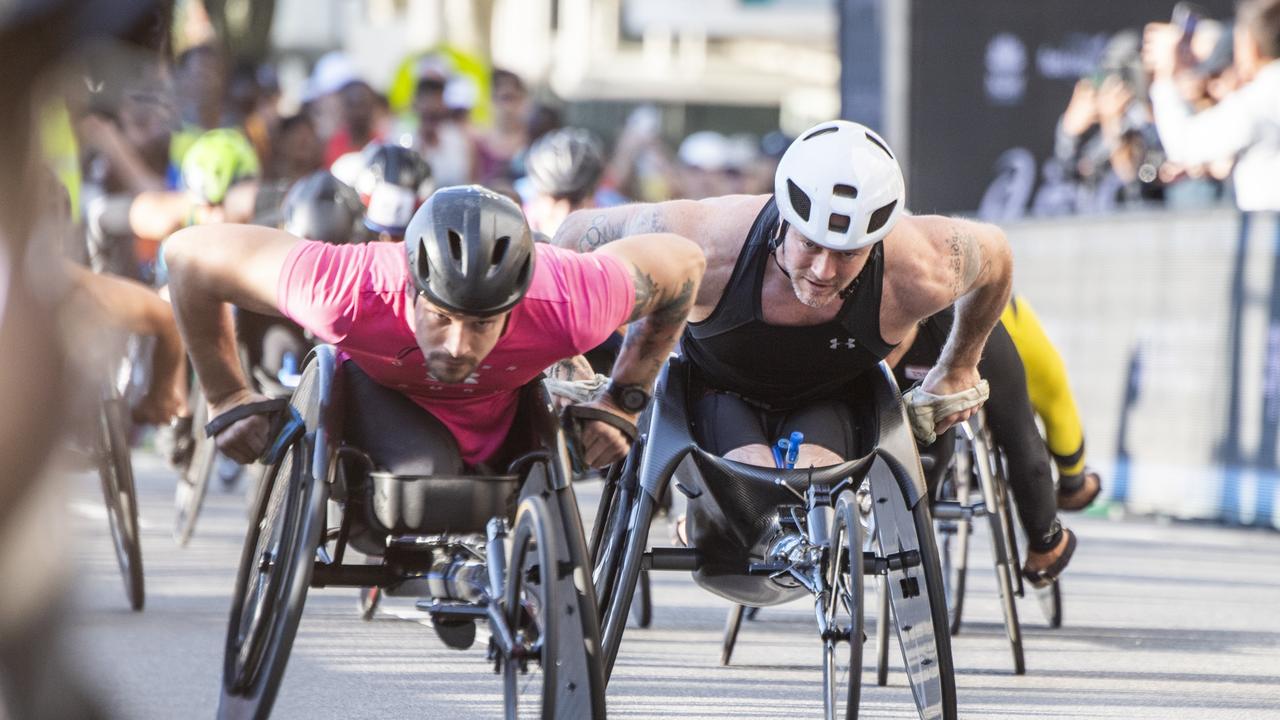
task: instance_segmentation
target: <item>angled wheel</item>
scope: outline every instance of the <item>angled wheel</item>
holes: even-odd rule
[[[876,517],[875,527],[880,547],[886,556],[915,557],[918,561],[887,571],[886,584],[905,667],[920,718],[957,718],[954,670],[952,658],[945,592],[937,547],[934,541],[932,518],[926,501],[921,500],[913,507],[908,507],[896,480],[885,465],[877,465],[869,474]]]
[[[961,626],[966,586],[969,542],[973,528],[972,518],[961,516],[953,518],[935,520],[937,546],[939,551],[941,567],[945,581],[949,624],[949,630],[953,635],[959,633]],[[970,480],[968,458],[957,454],[956,465],[943,480],[939,489],[939,499],[954,501],[962,508],[969,506]]]
[[[824,708],[826,720],[851,720],[857,717],[860,697],[863,635],[863,570],[862,566],[863,528],[857,514],[856,501],[852,493],[844,493],[837,502],[834,525],[831,532],[824,575],[826,592],[822,598],[824,622],[823,645]]]
[[[138,516],[137,496],[132,469],[130,447],[128,443],[127,416],[124,402],[112,388],[101,402],[95,437],[95,448],[99,472],[115,554],[124,580],[126,595],[132,609],[138,611],[143,609],[145,598],[144,579]]]
[[[181,546],[186,546],[192,537],[207,491],[217,463],[217,453],[215,440],[204,436],[204,426],[209,422],[207,400],[197,384],[193,389],[193,408],[192,431],[194,435],[194,446],[190,462],[180,475],[175,488],[175,511],[174,540]]]
[[[220,720],[267,718],[281,682],[303,608],[326,518],[327,484],[313,472],[313,449],[318,443],[317,434],[307,433],[290,444],[276,464],[267,467],[259,487],[239,567],[226,640],[221,697],[218,712]],[[292,402],[313,429],[317,423],[313,400],[318,372],[305,373]]]
[[[999,591],[1006,632],[1010,645],[1015,674],[1025,674],[1025,661],[1020,624],[1016,607],[1017,579],[1020,569],[1013,538],[1012,506],[1001,464],[987,449],[989,445],[983,441],[974,444],[978,475],[988,510],[987,515],[992,535],[992,555]]]
[[[512,655],[501,660],[504,683],[505,719],[510,720],[521,718],[538,718],[552,720],[556,719],[557,675],[557,654],[560,650],[557,584],[551,580],[555,575],[558,552],[550,525],[550,512],[544,500],[537,496],[527,498],[520,504],[511,536],[511,544],[502,609],[504,618],[515,640]]]
[[[636,442],[628,456],[616,473],[611,473],[604,487],[592,531],[590,545],[593,566],[592,575],[596,596],[602,615],[613,599],[613,592],[622,564],[622,554],[626,544],[628,524],[636,497],[638,487],[636,473],[643,450],[644,441]]]

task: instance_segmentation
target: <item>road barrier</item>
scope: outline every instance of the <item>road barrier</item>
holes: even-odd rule
[[[1105,473],[1107,495],[1134,512],[1280,528],[1277,504],[1280,427],[1280,216],[1222,210],[1195,213],[1151,212],[1038,220],[1004,224],[1015,253],[1014,289],[1031,301],[1067,364],[1083,418],[1089,461]]]

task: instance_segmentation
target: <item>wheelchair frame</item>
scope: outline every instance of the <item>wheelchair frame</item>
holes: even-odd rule
[[[429,533],[386,536],[387,554],[379,565],[345,564],[342,560],[352,532],[352,513],[342,512],[338,527],[328,527],[331,493],[342,498],[344,477],[337,459],[341,441],[340,384],[335,348],[323,344],[310,353],[292,406],[297,421],[276,440],[283,452],[268,462],[242,555],[228,629],[219,718],[267,718],[283,675],[309,587],[383,587],[405,596],[443,591],[452,597],[432,597],[426,608],[437,622],[488,620],[491,632],[489,654],[504,677],[507,717],[516,717],[518,679],[533,661],[543,671],[541,717],[604,718],[604,677],[599,650],[599,621],[592,585],[586,581],[586,542],[569,478],[567,448],[553,409],[539,382],[525,388],[528,414],[539,448],[519,458],[511,469],[521,477],[520,500],[513,527],[502,515],[489,519],[482,544],[471,534]],[[456,551],[473,554],[478,546],[484,550],[479,562],[455,564]]]
[[[606,488],[596,522],[606,525],[593,535],[593,577],[604,620],[602,632],[606,672],[612,672],[641,570],[692,571],[699,583],[741,605],[758,606],[782,602],[812,591],[820,607],[823,585],[797,581],[798,591],[753,595],[746,588],[759,588],[784,574],[794,579],[807,569],[792,562],[780,563],[773,541],[786,535],[781,511],[784,504],[795,507],[797,495],[806,515],[824,509],[821,500],[809,489],[826,485],[829,491],[845,478],[853,491],[865,476],[872,494],[879,548],[893,548],[889,554],[862,553],[860,572],[888,578],[898,635],[918,712],[922,718],[956,718],[954,676],[941,575],[923,479],[918,454],[893,377],[886,365],[866,375],[872,399],[864,419],[877,429],[878,443],[865,457],[827,468],[789,471],[750,466],[712,456],[696,446],[690,433],[686,407],[686,363],[673,357],[661,372],[642,436],[610,488]],[[690,543],[697,544],[693,507],[705,493],[713,497],[716,491],[701,475],[711,470],[739,484],[724,492],[747,497],[756,517],[719,517],[719,521],[749,545],[748,552],[725,558],[730,541],[715,548],[646,548],[651,520],[679,465],[692,457],[693,489],[676,484],[690,499]],[[810,550],[823,533],[821,522],[793,524]],[[795,490],[807,479],[808,499]],[[856,615],[861,618],[863,601],[858,597]],[[848,709],[848,717],[856,717],[856,703]],[[715,580],[708,580],[708,569],[714,570]]]

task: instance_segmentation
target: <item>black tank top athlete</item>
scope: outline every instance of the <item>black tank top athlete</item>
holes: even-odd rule
[[[682,341],[682,350],[702,384],[711,389],[728,391],[766,408],[788,409],[833,396],[852,379],[877,364],[895,347],[881,340],[879,325],[883,267],[882,246],[876,243],[866,265],[845,294],[840,313],[831,321],[809,326],[776,326],[764,322],[761,299],[764,276],[775,242],[780,241],[779,212],[771,198],[757,216],[719,303],[706,320],[688,325]]]

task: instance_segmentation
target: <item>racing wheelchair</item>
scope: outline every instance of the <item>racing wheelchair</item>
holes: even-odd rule
[[[954,448],[944,470],[933,499],[937,538],[946,584],[949,623],[952,635],[961,631],[966,587],[970,539],[977,519],[985,517],[991,533],[991,549],[1006,632],[1010,643],[1015,674],[1025,674],[1021,627],[1015,599],[1025,597],[1025,584],[1020,572],[1021,564],[1014,507],[1008,481],[1008,468],[1001,450],[993,440],[985,421],[985,412],[981,411],[953,430]],[[1034,593],[1049,625],[1056,628],[1061,625],[1062,611],[1060,582],[1056,581]]]
[[[308,591],[312,587],[381,587],[388,595],[417,597],[444,643],[461,650],[473,645],[477,620],[489,621],[489,657],[504,680],[505,717],[604,718],[605,708],[597,606],[587,574],[587,548],[567,467],[566,442],[553,409],[539,382],[525,387],[515,429],[526,431],[533,449],[512,461],[501,475],[397,475],[368,468],[360,449],[343,442],[344,378],[331,345],[312,350],[289,404],[277,416],[275,438],[262,459],[267,469],[259,486],[238,572],[226,640],[219,718],[267,718],[283,676]],[[343,563],[348,547],[382,556],[378,565]]]
[[[860,698],[863,632],[863,575],[884,578],[915,703],[921,718],[956,718],[956,697],[943,582],[918,455],[893,376],[885,365],[859,379],[850,405],[862,412],[855,420],[866,455],[831,467],[796,469],[755,467],[715,456],[698,447],[691,435],[686,407],[689,367],[681,358],[671,358],[658,378],[653,402],[641,422],[642,434],[618,472],[611,473],[604,489],[592,539],[593,582],[601,610],[605,673],[612,671],[642,571],[689,571],[698,585],[743,607],[770,606],[811,595],[823,652],[824,706],[826,718],[856,718]],[[650,524],[670,485],[687,497],[687,530],[690,548],[647,548]],[[865,483],[868,489],[879,552],[866,552],[856,492]]]

